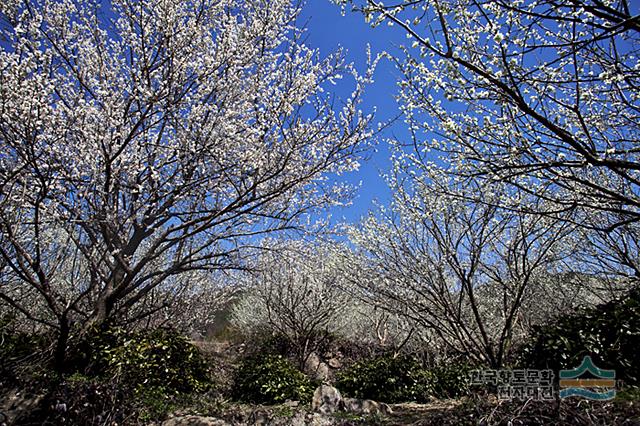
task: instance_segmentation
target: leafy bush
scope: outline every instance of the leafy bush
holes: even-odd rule
[[[359,362],[338,374],[336,384],[339,390],[349,397],[363,398],[392,403],[411,401],[426,402],[432,393],[433,378],[432,373],[422,367],[418,361],[410,357],[392,357],[387,355],[373,358]]]
[[[136,410],[138,419],[142,422],[147,423],[162,419],[172,411],[179,407],[174,398],[166,394],[164,386],[150,386],[139,389],[136,400]]]
[[[110,376],[118,378],[126,385],[132,386],[136,394],[143,394],[145,389],[154,388],[168,394],[177,394],[203,390],[209,386],[209,373],[205,360],[196,347],[189,343],[186,338],[174,331],[168,330],[157,330],[128,333],[120,329],[112,329],[94,339],[93,358],[96,366],[105,373]]]
[[[0,366],[6,363],[30,356],[44,350],[50,343],[48,336],[43,335],[31,334],[20,332],[15,332],[11,333],[7,333],[0,337]]]
[[[244,359],[235,373],[234,385],[232,393],[235,399],[246,402],[255,403],[282,403],[289,399],[304,402],[310,401],[317,384],[312,381],[305,375],[293,366],[287,359],[280,355],[267,355],[261,356],[254,356]]]
[[[624,380],[627,385],[638,385],[640,381],[640,365],[638,361],[637,352],[640,345],[640,290],[636,289],[622,301],[612,302],[590,309],[583,309],[570,316],[561,318],[554,322],[537,328],[534,332],[531,342],[522,350],[521,359],[522,365],[531,368],[549,368],[556,371],[578,367],[585,355],[590,355],[598,367],[616,370],[617,378]]]
[[[468,393],[469,387],[469,373],[470,369],[468,365],[460,363],[450,363],[446,364],[442,364],[430,370],[433,381],[432,386],[433,395],[439,398],[456,398]]]
[[[293,355],[295,349],[287,337],[281,334],[267,333],[255,333],[249,342],[249,350],[253,350],[252,355],[267,354],[276,356],[279,355],[286,357]]]
[[[458,397],[468,392],[468,366],[460,363],[443,364],[431,369],[424,368],[419,361],[414,358],[406,356],[393,358],[389,354],[368,359],[357,363],[337,375],[337,386],[346,396],[369,399],[391,403],[414,401],[419,402],[427,402],[430,397],[447,398]]]
[[[6,314],[0,317],[0,366],[9,361],[25,357],[33,354],[45,349],[51,342],[51,336],[43,334],[31,333],[27,333],[23,331],[19,331],[13,324],[18,320],[12,315]]]
[[[42,386],[43,382],[40,376],[47,372],[49,353],[48,349],[51,347],[52,339],[51,335],[40,333],[27,333],[15,327],[14,317],[8,315],[0,316],[0,391],[7,387],[19,386],[20,382],[32,381]]]
[[[299,362],[308,355],[310,351],[318,353],[325,353],[331,350],[335,345],[337,337],[331,333],[327,332],[317,333],[309,333],[308,338],[307,345],[300,345],[290,337],[280,333],[268,332],[255,332],[245,336],[245,340],[248,344],[249,356],[261,354],[280,355],[289,359],[294,359]]]

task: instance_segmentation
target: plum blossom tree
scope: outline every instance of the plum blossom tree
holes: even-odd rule
[[[304,365],[309,355],[323,345],[329,336],[338,337],[352,343],[370,348],[372,352],[379,350],[391,351],[396,354],[406,350],[417,351],[421,336],[418,325],[403,316],[393,313],[386,307],[377,306],[375,301],[362,292],[362,288],[346,279],[361,261],[348,247],[334,241],[312,244],[308,242],[291,240],[283,243],[268,243],[270,250],[262,255],[243,281],[245,291],[233,307],[232,323],[246,334],[272,333],[284,337],[291,345],[300,364]]]
[[[385,22],[406,33],[407,43],[393,59],[402,73],[399,98],[414,139],[406,142],[418,162],[434,161],[462,182],[475,181],[508,183],[511,189],[503,198],[495,200],[501,207],[521,209],[519,194],[527,194],[545,201],[545,209],[537,213],[558,216],[602,235],[587,237],[603,245],[589,249],[609,262],[599,265],[600,272],[613,271],[638,278],[638,260],[633,252],[637,239],[640,216],[639,84],[640,80],[640,10],[638,2],[623,0],[520,0],[516,1],[492,0],[479,2],[474,0],[410,0],[390,1],[335,1],[356,6],[374,26]],[[438,163],[437,154],[447,159],[444,163]]]
[[[26,317],[57,332],[56,360],[62,366],[69,336],[112,321],[127,321],[131,312],[144,316],[136,307],[161,284],[184,273],[242,267],[248,249],[257,235],[298,227],[305,213],[347,200],[348,188],[327,177],[356,169],[369,141],[371,117],[358,110],[360,95],[371,74],[357,75],[339,53],[323,58],[300,42],[301,32],[295,25],[298,7],[289,0],[182,0],[87,2],[64,0],[18,0],[0,4],[3,40],[0,55],[0,243],[1,268],[0,301]],[[335,82],[345,73],[353,75],[356,87],[340,106],[322,87]]]
[[[145,298],[131,308],[127,314],[127,318],[134,326],[151,329],[169,327],[190,336],[204,337],[216,323],[217,316],[235,301],[242,290],[237,276],[241,271],[221,271],[189,271],[179,275],[172,276],[153,289]]]
[[[536,302],[529,299],[544,276],[564,270],[564,261],[570,256],[573,225],[547,216],[500,209],[492,205],[491,198],[500,196],[489,189],[477,187],[456,188],[461,192],[484,198],[486,202],[473,202],[435,190],[438,186],[435,181],[447,179],[442,170],[417,175],[394,182],[394,201],[390,209],[382,209],[378,215],[371,215],[362,224],[351,229],[350,234],[359,256],[367,261],[345,273],[348,280],[360,286],[389,311],[409,319],[436,336],[442,351],[455,353],[494,367],[500,367],[509,356],[523,317],[523,305]],[[538,306],[543,312],[548,306]]]
[[[309,355],[319,347],[331,333],[339,332],[341,327],[348,319],[343,318],[350,313],[353,302],[351,295],[346,291],[344,281],[335,263],[336,258],[330,255],[330,250],[326,247],[308,247],[304,241],[290,241],[283,244],[269,244],[270,250],[264,253],[251,270],[247,293],[235,307],[233,313],[233,323],[246,331],[264,331],[276,333],[289,341],[301,366],[305,364]]]

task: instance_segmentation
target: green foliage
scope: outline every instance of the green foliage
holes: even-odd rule
[[[178,408],[179,404],[176,403],[175,398],[167,394],[165,388],[161,386],[150,386],[146,387],[139,387],[137,395],[136,402],[138,406],[137,412],[137,416],[139,420],[145,423],[163,419],[171,412]]]
[[[390,403],[395,403],[411,401],[426,402],[432,393],[433,378],[432,373],[422,367],[418,361],[410,357],[403,357],[381,356],[359,362],[338,374],[336,384],[339,390],[350,397],[369,399]]]
[[[469,390],[469,373],[470,369],[468,365],[460,363],[449,363],[439,365],[430,370],[433,381],[432,386],[433,395],[439,398],[457,398],[467,394]]]
[[[640,363],[637,355],[640,344],[640,290],[634,290],[622,301],[608,303],[594,308],[581,310],[570,316],[561,318],[550,324],[537,328],[534,332],[531,342],[522,350],[521,359],[522,365],[531,368],[549,368],[555,370],[577,368],[585,355],[590,355],[598,367],[616,370],[617,378],[623,380],[628,385],[638,385],[640,381]]]
[[[40,334],[28,333],[17,331],[14,326],[15,317],[6,313],[0,319],[0,368],[5,362],[22,358],[33,354],[46,348],[50,343],[50,336]]]
[[[232,393],[235,399],[251,403],[282,403],[288,400],[297,400],[303,402],[309,402],[317,384],[313,382],[305,375],[293,366],[287,359],[280,355],[268,355],[254,356],[244,359],[236,371]]]
[[[338,411],[334,413],[331,416],[339,421],[348,421],[350,425],[352,424],[375,425],[380,425],[384,424],[383,418],[379,413],[365,415],[349,412],[342,411]],[[343,423],[337,423],[340,424],[345,424]]]
[[[91,378],[85,375],[78,372],[76,372],[65,378],[66,383],[71,386],[78,386],[90,383],[93,382]]]
[[[274,414],[276,417],[285,418],[292,418],[295,414],[295,412],[293,408],[289,406],[285,405],[281,405],[274,410]]]
[[[640,387],[630,387],[617,392],[615,398],[617,401],[637,403],[640,402]]]
[[[427,402],[431,396],[442,398],[452,398],[462,396],[468,392],[468,377],[469,367],[463,364],[455,363],[438,366],[432,369],[425,369],[417,359],[408,356],[394,357],[386,355],[364,360],[337,374],[337,388],[347,396],[391,403],[396,403],[413,401],[418,402]]]
[[[38,352],[44,349],[49,343],[49,341],[46,336],[16,332],[2,336],[2,343],[0,346],[0,359],[7,361],[13,359],[19,359]]]
[[[256,355],[259,354],[280,355],[286,357],[294,353],[294,349],[291,342],[286,336],[279,334],[266,333],[261,335],[260,334],[253,336],[253,340],[255,343],[255,347]]]
[[[196,347],[189,343],[186,338],[174,331],[168,330],[143,331],[135,333],[128,333],[121,329],[113,329],[96,337],[93,341],[93,358],[95,363],[106,375],[119,378],[124,384],[132,387],[136,395],[142,395],[150,389],[167,395],[201,391],[209,387],[209,374],[205,360]]]
[[[103,424],[102,419],[106,418],[118,421],[132,415],[133,409],[130,403],[131,399],[125,389],[121,389],[117,382],[95,377],[86,376],[80,373],[75,373],[67,377],[61,377],[59,382],[50,386],[44,386],[37,391],[45,389],[49,391],[39,406],[27,420],[23,420],[19,424],[54,424],[58,425]],[[65,410],[59,410],[55,408],[58,403],[63,403],[66,408]]]

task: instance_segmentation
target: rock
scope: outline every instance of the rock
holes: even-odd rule
[[[335,421],[333,419],[324,417],[317,413],[314,413],[307,426],[331,426],[335,425]]]
[[[392,410],[388,404],[378,402],[371,400],[364,400],[353,398],[344,398],[343,402],[345,410],[351,412],[358,414],[363,414],[367,415],[376,414],[382,414],[387,415],[392,414]]]
[[[286,423],[286,426],[335,426],[335,420],[331,417],[326,417],[318,413],[308,414],[302,413],[304,412],[299,412]]]
[[[313,351],[308,357],[305,364],[304,368],[307,373],[315,378],[315,379],[324,381],[328,380],[330,374],[329,371],[329,366],[321,360],[319,356]]]
[[[324,381],[328,380],[330,376],[330,372],[329,367],[326,363],[322,362],[318,367],[318,369],[317,369],[314,377],[316,380],[320,380]]]
[[[162,426],[231,426],[231,424],[223,420],[211,417],[204,417],[192,415],[186,416],[176,417],[169,419],[162,423]]]
[[[336,424],[334,419],[330,417],[325,417],[322,415],[317,413],[305,415],[304,413],[299,413],[289,420],[286,426],[333,426]]]
[[[316,371],[319,366],[321,362],[320,357],[315,352],[311,352],[307,357],[304,364],[304,368],[307,372],[311,373]]]
[[[330,367],[334,369],[338,369],[342,367],[342,364],[340,360],[336,358],[330,358],[328,361],[329,368]]]
[[[306,426],[307,423],[305,414],[302,412],[298,412],[291,418],[289,422],[289,426]]]
[[[335,388],[329,385],[323,384],[315,390],[312,401],[312,410],[322,414],[332,414],[338,411],[342,411],[344,408],[344,404],[340,392]]]
[[[256,410],[251,413],[249,420],[249,424],[256,426],[266,426],[272,424],[272,416],[268,412],[260,410]]]

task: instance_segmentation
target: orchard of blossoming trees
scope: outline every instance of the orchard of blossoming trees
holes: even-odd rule
[[[60,421],[126,422],[124,416],[156,398],[208,391],[213,382],[224,399],[271,403],[310,399],[315,379],[344,386],[349,396],[399,402],[458,396],[470,391],[462,374],[469,368],[542,367],[575,368],[586,354],[633,386],[640,383],[636,351],[640,338],[640,4],[629,0],[323,0],[382,31],[402,33],[407,42],[373,58],[362,71],[346,61],[343,51],[329,54],[307,47],[299,13],[305,6],[293,0],[6,0],[0,6],[0,372],[9,376],[24,360],[43,359],[60,381],[49,384],[50,406],[74,405],[45,418]],[[383,172],[392,196],[357,222],[331,227],[319,217],[351,201],[355,189],[341,180],[371,154],[374,142],[390,145],[390,169]],[[396,72],[401,121],[381,124],[360,108],[379,61],[388,61]],[[238,367],[230,380],[222,367],[213,375],[195,348],[176,333],[197,332],[234,349],[219,357]],[[113,398],[109,409],[69,395],[67,377],[78,374]],[[581,416],[559,408],[543,418],[572,419]],[[401,130],[396,138],[383,133],[387,124]]]
[[[293,25],[297,10],[289,1],[254,2],[228,1],[114,1],[105,11],[99,2],[50,1],[2,2],[4,46],[0,58],[0,180],[2,277],[0,299],[31,320],[56,330],[60,336],[58,352],[61,363],[69,332],[86,330],[118,316],[127,321],[131,309],[158,286],[180,273],[241,267],[247,237],[297,226],[298,219],[308,211],[342,202],[346,189],[326,181],[325,174],[355,170],[368,141],[370,118],[356,108],[367,77],[356,76],[357,88],[341,109],[333,108],[320,86],[352,71],[339,54],[320,60],[317,53],[298,42],[299,32]]]
[[[436,331],[446,345],[491,365],[501,365],[527,310],[521,305],[534,303],[542,285],[549,292],[549,278],[582,273],[582,291],[595,289],[593,277],[610,289],[626,291],[638,284],[640,272],[640,9],[626,1],[454,1],[411,1],[385,2],[371,1],[340,3],[353,6],[374,26],[385,24],[405,33],[408,41],[400,57],[390,57],[400,71],[399,98],[412,139],[393,141],[395,152],[389,181],[395,195],[391,206],[351,230],[352,240],[370,263],[368,275],[371,292],[388,301],[411,300],[412,317]],[[536,307],[548,317],[556,308],[547,300]],[[352,281],[368,282],[357,275]]]
[[[401,73],[399,98],[414,140],[397,141],[405,147],[396,164],[396,169],[414,176],[445,194],[515,210],[555,217],[592,231],[587,237],[599,248],[590,253],[600,255],[599,269],[640,277],[638,227],[640,216],[640,151],[638,147],[640,92],[640,12],[635,2],[587,0],[557,1],[542,0],[520,1],[414,1],[384,2],[370,0],[338,3],[355,5],[373,25],[388,24],[407,34],[408,45],[402,47],[403,57],[392,57]],[[478,186],[494,194],[489,200],[476,195]],[[526,200],[532,196],[537,200],[534,206]],[[431,175],[444,172],[447,178]],[[466,193],[460,187],[474,189]]]

